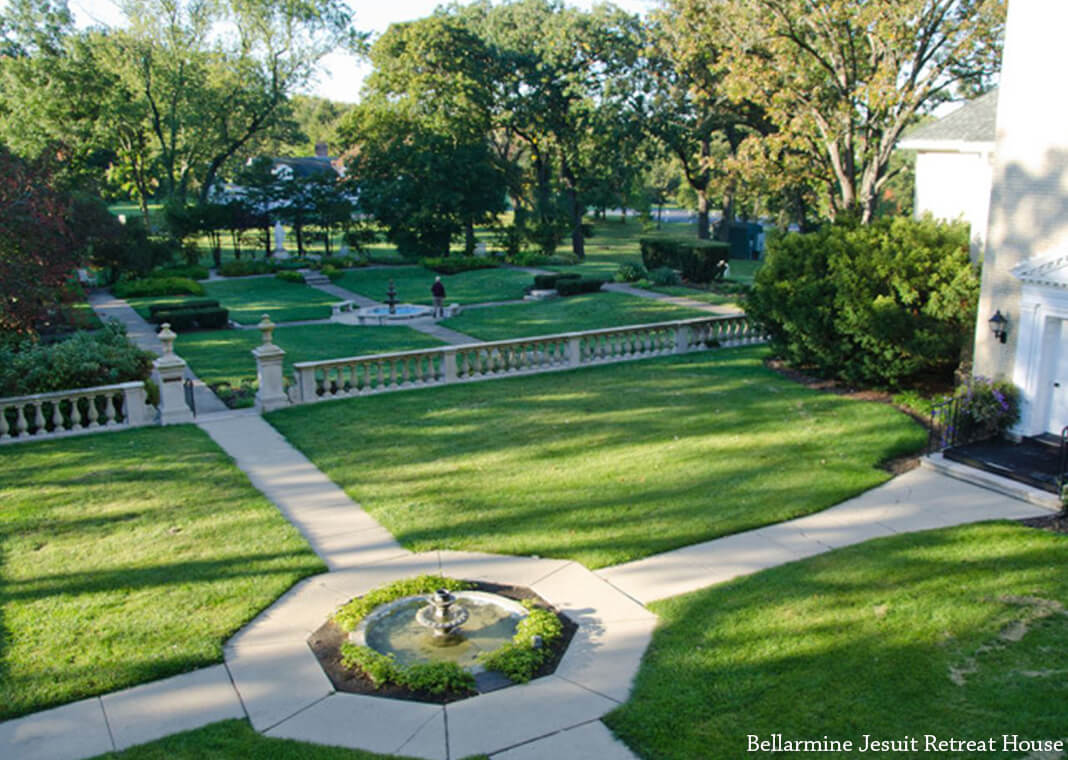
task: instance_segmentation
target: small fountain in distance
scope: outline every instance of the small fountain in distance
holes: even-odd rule
[[[383,325],[432,316],[433,311],[430,306],[398,303],[394,281],[390,278],[384,305],[357,308],[353,301],[346,301],[333,305],[331,320],[343,324],[366,325]]]
[[[416,622],[432,631],[432,643],[437,646],[448,646],[458,644],[461,637],[457,630],[470,617],[466,608],[462,606],[454,606],[457,598],[446,589],[438,589],[429,599],[429,604],[419,609],[416,615]]]

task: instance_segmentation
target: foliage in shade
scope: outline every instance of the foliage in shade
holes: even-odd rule
[[[257,490],[205,433],[191,426],[170,426],[4,447],[0,454],[0,480],[5,486],[0,499],[0,609],[4,624],[4,646],[0,654],[0,720],[221,662],[223,642],[299,579],[326,569],[299,534]]]
[[[403,597],[431,593],[439,589],[457,591],[472,588],[472,584],[464,581],[435,575],[422,575],[418,577],[398,580],[372,590],[365,594],[350,601],[341,607],[334,615],[333,621],[346,632],[352,632],[362,619],[377,607]]]
[[[755,289],[745,304],[748,315],[766,328],[774,352],[796,365],[851,382],[896,387],[924,374],[948,377],[960,361],[961,352],[974,327],[979,285],[977,270],[970,260],[967,225],[937,222],[928,217],[922,220],[899,218],[879,220],[867,226],[829,225],[815,233],[786,235],[770,241],[766,261],[755,277]]]
[[[166,277],[153,277],[119,282],[112,286],[112,293],[121,298],[139,298],[155,296],[184,295],[204,295],[205,291],[204,286],[194,280],[184,277],[164,276]]]
[[[604,720],[640,757],[669,760],[743,756],[748,735],[848,739],[861,744],[865,733],[882,740],[919,735],[922,749],[923,734],[962,739],[1016,734],[1030,738],[1063,738],[1066,664],[1064,642],[1068,634],[1068,576],[1063,572],[1068,536],[999,522],[882,538],[742,577],[708,589],[652,604],[661,621],[645,654],[629,701]],[[873,753],[887,758],[903,753]],[[957,757],[991,756],[981,752]]]
[[[147,380],[151,372],[154,355],[138,348],[128,340],[123,325],[111,320],[103,329],[92,333],[80,332],[61,342],[50,344],[25,342],[21,344],[0,344],[0,396],[13,396],[113,384],[128,381]]]
[[[443,548],[574,559],[592,568],[611,565],[818,511],[888,480],[890,474],[875,467],[879,462],[919,450],[927,440],[924,429],[888,405],[860,402],[807,389],[764,368],[765,348],[746,347],[578,370],[394,393],[281,410],[266,418],[409,549],[427,551]],[[360,440],[360,456],[353,456],[338,440]]]

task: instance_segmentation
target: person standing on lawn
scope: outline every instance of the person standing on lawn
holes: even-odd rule
[[[440,276],[437,276],[431,288],[431,292],[433,297],[433,318],[444,317],[444,300],[446,296],[446,292]]]

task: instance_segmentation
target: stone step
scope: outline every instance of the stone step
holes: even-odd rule
[[[313,271],[307,271],[302,273],[306,284],[314,286],[319,285],[326,285],[330,284],[329,278],[319,272]]]
[[[1018,500],[1056,511],[1060,511],[1062,507],[1061,501],[1053,494],[1001,476],[960,463],[945,459],[941,453],[924,456],[921,460],[922,467],[939,472],[955,479],[997,492]]]

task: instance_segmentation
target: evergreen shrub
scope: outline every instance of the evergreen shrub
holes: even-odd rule
[[[729,255],[729,245],[723,242],[697,239],[684,239],[666,236],[644,236],[639,239],[643,263],[648,271],[663,267],[669,267],[680,271],[683,277],[691,282],[706,283],[722,278]]]

